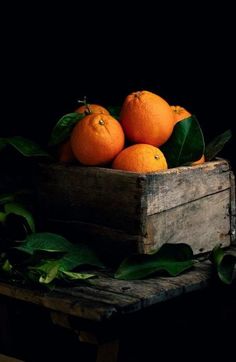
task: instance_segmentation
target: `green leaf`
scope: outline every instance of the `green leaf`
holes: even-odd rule
[[[45,252],[45,251],[52,252],[68,252],[71,246],[71,244],[68,240],[61,236],[53,233],[49,233],[43,232],[45,233],[34,233],[28,236],[24,242],[19,247],[15,247],[15,249],[19,250],[28,254],[33,255],[35,251],[36,252],[40,251],[41,250]]]
[[[15,195],[13,194],[1,194],[0,197],[0,205],[3,205],[9,202],[11,202],[15,200]]]
[[[54,146],[66,140],[70,135],[75,124],[83,118],[84,118],[84,114],[79,114],[75,112],[74,113],[70,113],[65,115],[61,118],[59,120],[53,129],[50,137],[49,144],[50,146]]]
[[[156,253],[149,255],[135,255],[128,258],[123,261],[119,267],[115,274],[115,278],[120,279],[128,280],[137,279],[141,279],[154,274],[159,271],[168,273],[171,276],[176,276],[186,270],[193,266],[193,253],[191,247],[186,244],[180,243],[182,244],[164,244]]]
[[[219,135],[215,138],[206,146],[205,155],[207,161],[209,161],[213,159],[223,148],[226,143],[231,139],[232,135],[232,134],[231,130],[228,130],[223,133]]]
[[[110,106],[107,108],[111,116],[118,120],[119,120],[121,108],[121,106]]]
[[[10,273],[12,271],[13,267],[9,261],[10,260],[6,259],[1,267],[2,271],[6,273]]]
[[[79,273],[62,270],[60,270],[61,263],[60,259],[56,261],[51,261],[41,262],[40,264],[33,267],[29,267],[29,272],[32,280],[37,281],[42,284],[48,284],[55,280],[56,279],[61,279],[69,281],[82,280],[88,279],[93,277],[96,275],[92,274],[84,273]]]
[[[98,258],[94,251],[92,250],[87,246],[83,244],[78,244],[74,245],[72,243],[69,249],[67,254],[61,259],[60,266],[60,271],[69,271],[75,269],[75,268],[83,265],[87,265],[94,266],[102,268],[104,266]]]
[[[220,246],[216,246],[213,250],[210,256],[210,259],[212,262],[217,271],[218,276],[223,283],[227,284],[231,284],[231,283],[233,279],[233,274],[236,261],[236,256],[231,253],[227,252],[225,252]]]
[[[79,273],[66,271],[62,271],[60,274],[60,278],[71,281],[82,280],[88,279],[93,277],[96,275],[92,274],[84,273]]]
[[[60,261],[46,261],[48,262],[43,262],[40,264],[34,267],[32,267],[28,268],[36,273],[34,274],[38,274],[40,276],[39,277],[38,281],[42,284],[48,284],[50,283],[57,277],[59,269],[60,263]]]
[[[60,271],[69,271],[83,265],[88,265],[92,266],[103,267],[103,265],[96,255],[94,251],[90,249],[87,245],[81,244],[73,244],[63,237],[59,235],[51,233],[35,233],[28,236],[24,242],[20,246],[13,248],[31,255],[35,257],[35,260],[38,260],[41,255],[42,258],[53,259],[57,258],[60,262]]]
[[[33,259],[31,259],[37,261],[44,260],[54,260],[62,258],[67,252],[65,251],[51,250],[47,249],[45,250],[41,248],[42,249],[35,249],[33,253]]]
[[[8,138],[6,142],[12,146],[23,155],[27,157],[51,157],[47,152],[42,149],[39,145],[32,141],[27,139],[20,136],[14,136],[16,137]]]
[[[204,153],[205,147],[203,134],[199,124],[196,117],[194,115],[190,117],[178,122],[175,126],[172,134],[170,138],[161,148],[166,158],[167,162],[169,168],[176,167],[186,164],[191,163],[199,159]]]
[[[0,138],[0,152],[7,144],[7,139],[3,138]]]
[[[20,216],[24,218],[29,226],[31,231],[34,232],[35,232],[35,226],[34,219],[31,213],[27,210],[20,204],[13,202],[9,203],[6,203],[4,207],[6,216],[10,214],[15,214]]]
[[[7,216],[5,212],[0,212],[0,223],[4,223],[6,219],[6,215]]]

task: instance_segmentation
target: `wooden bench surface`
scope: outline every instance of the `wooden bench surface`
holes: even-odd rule
[[[196,262],[193,269],[183,274],[173,278],[169,277],[162,277],[158,276],[142,280],[131,281],[117,280],[104,274],[99,274],[97,278],[91,279],[89,283],[83,283],[75,286],[67,287],[56,287],[51,291],[23,287],[1,281],[0,284],[0,295],[42,306],[50,310],[93,321],[101,321],[110,320],[120,315],[136,312],[152,305],[168,300],[186,293],[203,289],[209,285],[212,273],[212,267],[209,261]]]

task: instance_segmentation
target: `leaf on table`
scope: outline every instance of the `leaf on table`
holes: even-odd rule
[[[10,273],[12,271],[13,267],[9,260],[7,259],[2,263],[4,264],[0,265],[2,271],[6,273]]]
[[[15,200],[15,195],[13,194],[7,193],[9,194],[1,194],[0,197],[0,205],[3,205],[9,202],[11,202]]]
[[[154,274],[158,272],[165,272],[171,276],[176,276],[181,273],[193,266],[193,253],[191,248],[189,245],[181,243],[182,244],[164,244],[156,253],[149,255],[135,255],[128,258],[123,261],[119,267],[115,274],[115,278],[120,279],[128,280],[137,279],[141,279]]]
[[[183,120],[178,122],[175,126],[172,134],[170,138],[161,148],[166,158],[167,162],[169,168],[177,167],[182,165],[189,164],[200,159],[203,154],[205,150],[205,146],[203,134],[200,126],[196,117],[194,115]]]
[[[33,267],[29,267],[30,270],[34,272],[35,275],[39,274],[38,275],[38,279],[39,283],[44,284],[48,284],[52,282],[58,275],[60,265],[60,261],[58,260],[56,261],[50,261],[42,262],[42,263],[38,265]]]
[[[61,279],[69,281],[81,280],[88,279],[95,276],[94,274],[88,273],[82,273],[72,272],[68,270],[64,270],[64,266],[61,259],[58,260],[50,261],[43,261],[37,265],[35,266],[28,267],[29,271],[33,274],[30,275],[33,276],[34,280],[37,281],[42,284],[48,284],[52,282],[53,280],[57,279]]]
[[[22,154],[23,156],[30,157],[45,157],[50,158],[51,156],[36,143],[28,139],[24,138],[20,136],[16,136],[7,139],[7,143],[9,144]]]
[[[65,115],[59,119],[59,120],[56,124],[53,129],[50,137],[49,144],[50,146],[54,146],[59,144],[66,140],[70,135],[75,124],[83,118],[84,118],[84,114],[80,114],[76,112],[74,112]]]
[[[209,144],[207,144],[205,151],[205,157],[207,161],[210,161],[215,158],[215,157],[223,148],[226,143],[231,139],[232,135],[232,134],[231,130],[227,130],[213,139]]]
[[[34,252],[38,252],[41,250],[45,252],[47,251],[50,252],[68,252],[69,248],[71,247],[71,243],[66,239],[60,235],[52,233],[43,232],[41,233],[34,233],[28,236],[25,240],[19,247],[15,247],[15,250],[16,249],[29,254],[33,256]]]
[[[61,260],[60,266],[60,270],[69,271],[74,269],[80,266],[86,266],[84,265],[95,266],[101,268],[105,267],[104,266],[102,262],[101,262],[94,251],[87,246],[83,244],[71,244],[71,246],[68,250],[68,252]]]
[[[14,202],[10,202],[5,204],[4,208],[6,216],[13,214],[20,216],[24,219],[25,219],[31,231],[31,232],[35,232],[35,224],[33,216],[31,212],[24,208],[21,204]]]
[[[96,275],[92,274],[86,273],[81,273],[66,271],[61,271],[60,275],[60,279],[61,278],[65,280],[72,281],[80,280],[84,280],[92,278]]]
[[[225,252],[220,246],[216,246],[212,251],[210,257],[210,259],[216,269],[218,276],[222,282],[226,284],[230,284],[232,283],[235,264],[236,262],[236,256],[233,254],[229,252]]]

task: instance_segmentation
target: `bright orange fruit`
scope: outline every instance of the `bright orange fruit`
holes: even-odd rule
[[[71,162],[75,160],[77,160],[76,159],[73,153],[71,145],[70,140],[67,140],[67,141],[60,145],[58,151],[58,160],[62,162]]]
[[[191,113],[189,112],[184,108],[180,106],[171,106],[172,112],[173,110],[174,118],[174,124],[175,124],[180,121],[191,116]]]
[[[121,109],[120,120],[124,130],[125,134],[129,140],[135,143],[140,143],[149,144],[155,146],[160,146],[166,142],[172,133],[174,125],[174,116],[172,110],[169,105],[164,99],[157,95],[148,91],[138,91],[127,96]]]
[[[119,122],[111,116],[106,114],[94,114],[96,113],[85,116],[82,120],[77,123],[72,132],[71,137],[71,144],[74,155],[83,165],[104,165],[112,161],[116,156],[124,147],[125,137],[123,130]]]
[[[200,159],[192,163],[191,165],[196,165],[203,164],[205,162],[205,158],[204,154],[203,154]]]
[[[118,154],[114,161],[113,160],[112,168],[126,171],[141,172],[153,172],[167,169],[168,168],[166,160],[164,155],[159,148],[146,144],[136,144],[126,148]]]
[[[102,106],[95,104],[90,104],[86,105],[83,105],[79,107],[74,111],[77,113],[87,115],[91,113],[106,114],[110,114],[108,110]]]

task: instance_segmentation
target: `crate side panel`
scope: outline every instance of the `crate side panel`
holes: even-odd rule
[[[146,190],[147,194],[147,214],[150,215],[155,214],[192,201],[218,192],[230,188],[230,176],[229,165],[227,161],[215,161],[192,167],[183,167],[171,169],[164,173],[159,173],[148,175],[147,180],[147,186]]]
[[[192,247],[195,254],[201,253],[212,250],[212,248],[218,244],[225,246],[230,246],[230,188],[221,192],[191,202],[166,211],[149,216],[147,220],[147,227],[148,237],[146,243],[144,239],[144,244],[140,245],[140,251],[149,252],[159,247],[165,243],[187,243]]]
[[[99,168],[66,167],[52,166],[41,166],[38,179],[38,200],[40,209],[45,218],[80,221],[93,223],[129,231],[137,234],[141,229],[141,221],[143,208],[144,198],[145,177],[133,174],[123,174],[119,172],[108,172],[108,170]]]

